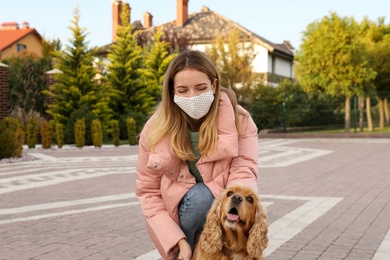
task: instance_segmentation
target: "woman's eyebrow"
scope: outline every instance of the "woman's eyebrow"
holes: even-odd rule
[[[203,83],[199,83],[195,85],[193,86],[196,87],[207,85],[207,82],[201,82]],[[188,86],[184,85],[177,85],[176,88],[188,88]]]
[[[195,87],[198,86],[207,85],[207,83],[205,82],[201,82],[203,83],[199,83],[195,85]]]

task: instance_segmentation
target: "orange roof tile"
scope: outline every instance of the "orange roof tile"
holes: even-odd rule
[[[34,28],[30,28],[22,29],[18,28],[20,29],[11,30],[7,29],[7,30],[0,29],[0,51],[1,51],[14,43],[19,40],[31,33],[35,33],[40,39],[41,37],[39,34]]]

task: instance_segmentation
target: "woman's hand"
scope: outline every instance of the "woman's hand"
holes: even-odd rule
[[[178,244],[180,252],[179,250],[178,260],[191,260],[192,255],[192,251],[191,247],[184,237],[183,239],[179,240]]]

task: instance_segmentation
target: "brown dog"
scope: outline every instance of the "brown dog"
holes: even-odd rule
[[[263,259],[262,253],[268,244],[268,226],[265,211],[261,204],[260,198],[252,189],[238,185],[234,185],[227,188],[221,196],[215,200],[208,214],[204,228],[196,245],[193,257],[194,260],[215,259],[243,259],[247,260],[252,259]]]

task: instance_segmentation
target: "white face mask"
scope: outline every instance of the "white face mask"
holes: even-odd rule
[[[206,115],[208,112],[214,99],[214,95],[212,91],[211,90],[207,92],[198,96],[191,97],[189,98],[177,96],[175,93],[174,98],[174,102],[189,116],[194,119],[199,119]]]

